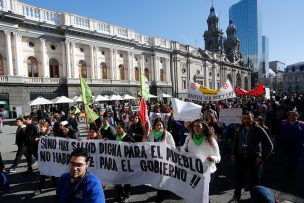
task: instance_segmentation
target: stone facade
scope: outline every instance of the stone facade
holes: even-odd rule
[[[139,89],[139,75],[141,70],[149,80],[150,92],[157,95],[161,93],[171,94],[176,97],[184,96],[189,82],[194,81],[200,82],[211,88],[219,88],[228,77],[235,85],[237,80],[246,88],[245,81],[250,88],[250,70],[237,64],[228,62],[224,53],[206,51],[176,42],[156,37],[152,37],[140,34],[129,28],[124,28],[70,13],[60,13],[36,7],[12,0],[0,0],[0,101],[5,102],[5,108],[10,110],[14,107],[22,107],[24,113],[31,111],[27,103],[38,96],[42,96],[49,99],[64,95],[72,98],[80,93],[79,77],[87,78],[88,83],[92,90],[93,94],[98,95],[122,94],[127,93],[136,97]]]
[[[304,91],[304,62],[300,62],[298,63],[292,64],[287,66],[283,75],[283,82],[284,92],[288,92],[289,93],[293,92]]]

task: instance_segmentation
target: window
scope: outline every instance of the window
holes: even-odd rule
[[[120,54],[120,57],[123,58],[123,54]]]
[[[300,71],[304,71],[304,65],[302,65],[299,67]]]
[[[0,75],[4,75],[4,73],[3,60],[2,55],[0,55]]]
[[[163,69],[160,69],[160,81],[164,81],[164,73]]]
[[[103,64],[102,62],[100,66],[101,70],[101,78],[103,79],[107,79],[107,66],[103,61]]]
[[[59,64],[57,60],[53,59],[52,58],[49,62],[49,68],[50,74],[50,78],[59,78]]]
[[[54,45],[52,45],[50,46],[52,50],[56,50],[56,46]]]
[[[295,72],[295,66],[292,66],[292,71]]]
[[[182,70],[183,75],[185,72],[186,74],[186,69],[184,67]]]
[[[186,78],[183,78],[182,81],[182,87],[185,91],[187,89],[187,85]]]
[[[31,41],[28,43],[29,47],[34,47],[36,45]]]
[[[140,72],[138,67],[135,67],[135,80],[138,81],[139,81],[140,76]]]
[[[81,60],[80,60],[78,65],[79,67],[79,72],[82,78],[87,78],[87,70],[85,61]]]
[[[79,48],[80,52],[84,52],[84,48],[80,48],[80,50]]]
[[[122,64],[120,65],[119,66],[120,80],[125,80],[125,69],[123,65]]]
[[[28,77],[39,77],[38,61],[37,59],[33,57],[29,57],[27,61],[28,71]]]
[[[103,51],[101,51],[102,55],[105,55],[105,52]]]
[[[149,72],[148,68],[145,68],[144,70],[144,74],[148,81],[150,80],[149,77]]]
[[[201,74],[200,73],[199,69],[198,71],[197,69],[197,75]]]

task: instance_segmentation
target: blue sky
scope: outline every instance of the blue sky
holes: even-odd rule
[[[151,36],[156,36],[178,41],[198,47],[204,48],[203,33],[207,28],[206,22],[211,4],[211,0],[85,0],[19,0],[25,3],[60,12],[70,12],[89,17],[105,22],[132,29],[139,33]],[[304,10],[304,0],[263,0],[263,35],[269,36],[269,59],[282,61],[288,65],[300,61],[304,61]],[[216,11],[220,18],[220,25],[225,32],[229,21],[229,7],[240,0],[214,0],[214,4]]]

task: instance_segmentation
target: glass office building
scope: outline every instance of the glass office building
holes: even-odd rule
[[[269,76],[269,40],[267,36],[262,36],[262,60],[261,58],[262,64],[262,76],[268,78]]]
[[[251,74],[256,76],[252,82],[253,86],[259,79],[259,73],[261,73],[262,47],[262,15],[261,11],[262,7],[262,0],[240,0],[239,2],[231,6],[229,10],[229,17],[235,24],[238,30],[237,32],[237,36],[240,40],[240,47],[241,53],[246,63],[250,60],[253,67],[253,74]]]

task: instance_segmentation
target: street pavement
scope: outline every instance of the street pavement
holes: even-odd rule
[[[34,196],[32,195],[39,183],[39,173],[37,165],[33,166],[34,174],[30,175],[22,175],[27,170],[25,157],[23,157],[21,162],[18,167],[16,173],[12,174],[7,173],[11,188],[8,192],[0,192],[0,203],[16,203],[20,202],[29,203],[36,203],[40,202],[47,203],[51,203],[56,202],[55,197],[55,189],[51,185],[51,180],[47,180],[42,193],[38,196]],[[289,179],[285,178],[280,175],[280,160],[276,159],[271,159],[268,164],[266,161],[264,168],[264,176],[263,174],[264,185],[271,189],[277,199],[280,201],[286,200],[295,203],[304,203],[304,187],[303,185],[304,181],[303,172],[301,176],[294,179]],[[227,203],[233,196],[233,182],[234,184],[233,163],[228,159],[227,146],[221,142],[220,145],[222,156],[222,162],[218,165],[218,169],[215,175],[214,180],[210,188],[210,203]],[[16,128],[13,124],[13,120],[9,120],[10,122],[7,121],[4,126],[4,132],[0,134],[0,149],[6,169],[10,167],[15,157],[17,146],[14,144],[15,140],[15,132]],[[156,193],[156,189],[146,186],[132,186],[131,191],[131,197],[129,202],[134,202],[138,203],[145,202],[155,202]],[[114,202],[115,192],[113,185],[108,185],[105,190],[106,201],[110,203]],[[172,202],[180,203],[187,202],[171,192],[168,198],[163,202]],[[241,203],[250,202],[250,195],[248,191],[243,191]],[[85,126],[80,124],[80,131],[82,135],[85,135]],[[302,171],[304,171],[304,167],[302,166]]]

